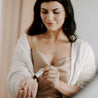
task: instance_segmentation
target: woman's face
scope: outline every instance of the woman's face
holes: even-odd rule
[[[62,29],[63,24],[65,20],[66,15],[65,10],[63,6],[63,5],[56,1],[52,1],[48,2],[45,2],[41,4],[41,8],[40,11],[41,18],[43,22],[47,29],[47,30],[51,31],[55,31],[61,29]]]

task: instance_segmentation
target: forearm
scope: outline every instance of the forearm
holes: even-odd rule
[[[55,87],[59,92],[66,96],[72,96],[78,92],[79,90],[80,92],[80,87],[78,86],[69,85],[61,81],[59,81],[58,85]]]

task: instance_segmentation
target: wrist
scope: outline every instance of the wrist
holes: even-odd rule
[[[60,80],[59,80],[55,82],[54,88],[58,90],[58,89],[60,85]]]

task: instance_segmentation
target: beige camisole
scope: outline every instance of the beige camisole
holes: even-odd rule
[[[62,98],[62,94],[55,89],[52,88],[49,84],[45,82],[40,78],[38,78],[38,90],[36,98]],[[55,65],[52,65],[57,68],[60,73],[60,80],[67,83],[68,80],[70,76],[70,57],[66,59],[67,58],[64,58],[60,59],[58,62],[57,61]],[[38,72],[40,69],[45,67],[51,64],[48,63],[48,61],[43,53],[42,54],[39,50],[35,49],[37,50],[33,50],[32,52],[34,68],[34,73]]]
[[[32,38],[30,38],[28,39],[30,43],[29,43],[31,48],[32,58],[33,63],[34,73],[38,72],[40,69],[45,67],[51,64],[49,63],[46,56],[41,52],[33,46],[33,42]],[[38,80],[38,89],[37,93],[36,98],[62,98],[62,94],[55,89],[53,88],[47,83],[39,77]],[[55,65],[52,65],[57,68],[60,74],[60,76],[59,80],[63,81],[63,82],[67,83],[70,77],[70,71],[71,67],[70,69],[71,65],[70,67],[71,63],[71,57],[68,58],[64,57],[62,58],[55,63]]]

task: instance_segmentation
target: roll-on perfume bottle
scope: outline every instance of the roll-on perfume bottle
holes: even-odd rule
[[[33,77],[33,79],[38,79],[38,77],[42,75],[44,73],[43,68],[39,70]]]

